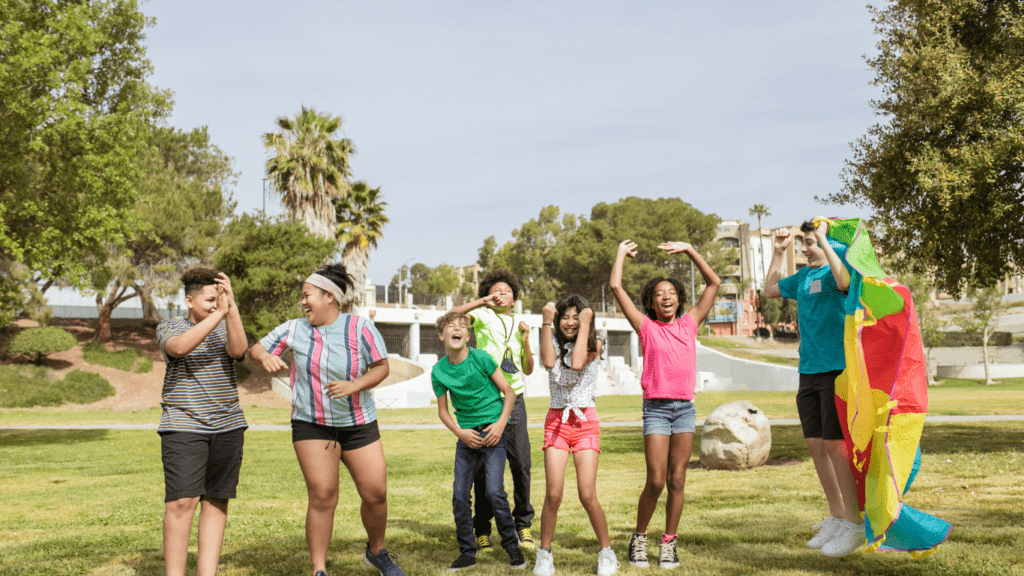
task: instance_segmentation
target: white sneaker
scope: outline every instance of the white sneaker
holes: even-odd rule
[[[538,547],[536,555],[536,563],[533,572],[534,576],[551,576],[555,574],[555,570],[553,562],[553,553]]]
[[[607,547],[599,550],[597,575],[602,576],[613,576],[621,565],[617,560],[615,553],[610,547]]]
[[[814,526],[819,529],[818,533],[807,542],[807,547],[813,549],[821,549],[823,545],[830,541],[836,534],[842,524],[841,520],[829,515],[824,521]]]
[[[854,524],[846,520],[839,520],[840,527],[832,539],[825,543],[821,549],[822,554],[829,557],[840,557],[848,555],[856,551],[866,545],[867,541],[864,525],[860,525]]]

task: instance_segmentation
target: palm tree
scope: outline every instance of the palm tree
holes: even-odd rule
[[[279,130],[263,134],[263,142],[269,158],[266,163],[266,176],[286,207],[294,217],[299,218],[313,235],[326,239],[334,238],[335,210],[332,199],[345,196],[349,187],[349,155],[355,152],[352,142],[339,134],[343,118],[326,113],[318,113],[315,108],[303,106],[295,118],[279,117],[275,120]]]
[[[762,216],[770,216],[770,209],[766,205],[760,204],[755,204],[749,210],[748,215],[757,217],[758,223],[758,235],[759,251],[761,252],[762,268],[762,273],[766,274],[767,271],[765,263],[765,259],[761,221]],[[770,338],[773,338],[772,330],[769,329]],[[757,340],[760,341],[760,334],[758,330]],[[757,280],[755,277],[755,289]],[[761,292],[758,292],[760,298]],[[760,327],[760,322],[757,323]]]
[[[341,304],[348,307],[360,305],[366,280],[370,250],[376,247],[379,239],[383,236],[382,229],[390,220],[384,213],[387,203],[383,201],[380,191],[380,187],[372,189],[364,182],[360,181],[353,184],[345,198],[334,197],[333,202],[336,215],[335,228],[335,237],[342,246],[343,261],[357,288],[349,294],[345,294]]]

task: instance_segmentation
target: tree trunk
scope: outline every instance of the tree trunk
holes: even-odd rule
[[[985,377],[985,384],[989,385],[994,383],[990,377],[988,353],[987,350],[987,342],[989,334],[989,329],[987,325],[983,330],[983,358]]]
[[[925,350],[925,360],[927,379],[927,386],[933,386],[937,383],[932,373],[932,363],[930,355],[931,349],[930,347]]]
[[[368,249],[357,246],[346,252],[343,256],[343,262],[353,281],[353,289],[343,295],[341,306],[342,310],[348,313],[357,314],[364,306],[365,293],[368,270],[368,259],[369,253]]]
[[[160,323],[163,319],[153,299],[151,290],[135,285],[135,289],[139,296],[141,302],[143,313],[143,318],[145,323],[155,325]]]
[[[122,303],[138,295],[137,291],[125,297],[128,286],[122,286],[119,280],[115,280],[108,292],[106,300],[98,293],[96,299],[98,314],[98,322],[96,331],[94,333],[93,339],[102,342],[107,342],[111,336],[110,323],[113,310]]]

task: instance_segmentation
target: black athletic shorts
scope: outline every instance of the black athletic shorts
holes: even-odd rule
[[[799,388],[796,398],[796,402],[803,432],[804,438],[820,438],[824,440],[843,440],[843,434],[835,400],[835,380],[843,371],[838,370],[822,373],[799,375]]]
[[[367,446],[381,438],[376,420],[367,424],[342,427],[327,426],[300,420],[291,420],[293,442],[308,440],[322,440],[333,443],[337,442],[343,451],[355,450]]]
[[[202,434],[187,432],[161,432],[161,447],[165,481],[165,502],[194,497],[224,499],[235,498],[243,452],[244,428],[227,432],[212,434]]]

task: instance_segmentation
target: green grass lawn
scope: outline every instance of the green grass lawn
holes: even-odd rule
[[[825,515],[825,503],[797,426],[775,427],[770,465],[739,472],[713,471],[691,466],[687,479],[687,502],[679,532],[682,574],[716,575],[933,575],[1021,574],[1024,569],[1024,488],[1020,482],[1022,423],[926,424],[922,441],[923,465],[906,503],[955,524],[950,539],[928,558],[913,561],[908,554],[863,554],[831,560],[805,547],[812,525]],[[158,435],[152,431],[0,431],[0,575],[156,576],[163,574],[161,543],[163,486]],[[247,432],[238,500],[232,501],[219,574],[224,575],[292,576],[310,573],[303,531],[306,494],[287,432]],[[451,510],[453,436],[444,430],[386,431],[382,433],[388,464],[389,518],[388,545],[408,574],[441,574],[457,554]],[[625,549],[635,518],[636,500],[644,479],[642,436],[638,428],[611,428],[603,431],[598,493],[608,517],[613,543],[626,575],[658,572],[631,568],[625,561]],[[575,479],[570,466],[554,547],[557,574],[594,574],[598,544],[572,489]],[[328,564],[332,575],[373,574],[359,561],[366,539],[359,520],[359,499],[345,473]],[[538,514],[533,527],[537,536],[544,488],[540,429],[531,429],[534,468],[531,497]],[[470,574],[489,575],[509,574],[504,555],[485,555]],[[659,509],[650,529],[658,537],[664,509]],[[190,573],[195,574],[194,534]]]
[[[1024,378],[1012,378],[994,386],[986,386],[972,380],[944,380],[940,385],[929,388],[929,415],[991,415],[1024,414]],[[54,407],[26,409],[0,409],[0,425],[95,424],[156,424],[160,417],[160,408],[131,412],[115,412],[99,410],[70,410]],[[696,395],[697,418],[704,418],[716,407],[724,403],[747,399],[772,418],[797,418],[794,392],[707,392]],[[604,421],[640,421],[642,399],[638,396],[602,396],[597,399],[600,418]],[[412,409],[379,409],[379,418],[382,424],[439,424],[436,407]],[[287,424],[291,415],[288,408],[260,408],[243,406],[247,420],[254,424]],[[542,423],[549,405],[548,397],[526,398],[527,410],[531,422]]]

